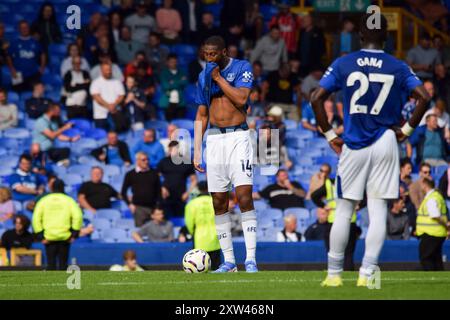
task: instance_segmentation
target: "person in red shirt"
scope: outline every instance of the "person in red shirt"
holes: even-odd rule
[[[278,14],[272,18],[269,24],[269,28],[274,25],[278,25],[280,29],[281,35],[285,42],[290,57],[294,56],[297,49],[298,31],[301,27],[301,20],[300,16],[290,12],[290,6],[286,4],[282,3],[278,5],[280,10]]]

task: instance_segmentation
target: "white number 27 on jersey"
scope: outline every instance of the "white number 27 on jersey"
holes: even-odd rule
[[[368,105],[360,105],[356,103],[360,98],[366,94],[369,88],[369,82],[379,82],[383,84],[378,96],[369,114],[375,115],[379,114],[388,96],[394,81],[394,76],[385,74],[374,73],[370,73],[368,78],[363,72],[355,71],[348,76],[346,84],[349,87],[354,86],[356,81],[360,81],[360,87],[353,94],[350,103],[350,114],[359,113],[368,113]]]

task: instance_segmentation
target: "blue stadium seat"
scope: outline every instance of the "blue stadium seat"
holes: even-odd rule
[[[304,139],[297,137],[291,137],[287,136],[286,139],[286,146],[287,148],[300,149],[305,147],[306,143]]]
[[[304,201],[305,207],[306,208],[310,210],[314,209],[315,207],[316,209],[316,206],[312,200],[306,200]]]
[[[50,56],[54,56],[65,57],[67,54],[67,46],[64,44],[50,44],[48,48],[49,54]]]
[[[98,211],[97,209],[96,217],[106,219],[112,220],[110,221],[116,220],[121,218],[121,214],[118,210],[112,209],[99,209]]]
[[[63,179],[67,186],[73,186],[81,184],[83,181],[82,177],[81,176],[77,174],[72,174],[68,173],[66,174],[61,176],[60,178]]]
[[[434,167],[432,168],[433,176],[436,177],[436,180],[439,180],[442,175],[446,172],[449,167],[448,165],[446,165],[442,166]]]
[[[74,137],[80,135],[81,135],[81,131],[80,131],[77,129],[72,128],[67,130],[66,130],[62,133],[66,136],[70,137]]]
[[[303,220],[307,220],[309,221],[311,216],[310,212],[308,209],[299,207],[294,207],[292,208],[288,208],[284,210],[284,216],[286,216],[292,214],[296,216],[298,221]]]
[[[81,164],[92,166],[98,166],[103,164],[94,158],[95,157],[85,155],[84,156],[80,156],[78,159],[78,163]]]
[[[13,91],[9,91],[7,94],[7,100],[9,103],[18,104],[20,99],[18,94],[17,93]]]
[[[336,167],[338,163],[339,159],[337,156],[331,155],[327,155],[329,156],[324,156],[316,157],[315,160],[315,164],[320,165],[327,163],[331,165],[332,169]]]
[[[23,208],[22,203],[23,202],[17,201],[13,201],[14,208],[16,213],[17,213],[21,212]]]
[[[286,124],[286,129],[289,130],[296,130],[298,126],[298,122],[294,120],[289,119],[285,119],[284,122],[285,126]]]
[[[190,84],[185,88],[184,92],[184,96],[186,104],[193,104],[195,103],[196,91],[196,85],[194,84]]]
[[[94,149],[98,147],[97,141],[91,138],[81,138],[81,139],[73,143],[72,144],[71,149],[74,153],[76,155],[84,155],[88,154]]]
[[[184,217],[172,217],[171,219],[170,217],[170,220],[173,224],[175,227],[181,227],[185,225],[185,222]]]
[[[11,10],[10,6],[4,4],[0,4],[0,14],[4,15],[8,15],[11,11]]]
[[[18,164],[18,159],[20,159],[16,156],[5,156],[0,158],[1,168],[15,168]]]
[[[26,139],[30,137],[31,136],[29,131],[27,129],[21,128],[12,128],[5,130],[3,133],[3,137],[7,138],[16,139]]]
[[[107,165],[102,165],[102,167],[104,171],[104,176],[107,177],[113,177],[121,174],[120,168],[116,165],[109,164]]]
[[[75,119],[70,119],[70,123],[71,122],[74,124],[73,128],[77,129],[83,132],[90,130],[92,127],[92,126],[91,122],[85,119],[79,119],[73,118]]]
[[[182,128],[190,131],[191,135],[195,134],[194,133],[194,123],[192,120],[180,119],[174,119],[171,123],[176,125],[178,128]]]
[[[116,242],[126,242],[126,240],[128,237],[126,231],[122,229],[114,228],[110,228],[112,229],[107,229],[102,231],[102,236],[104,241],[106,242],[110,242],[109,239],[113,239],[115,243]]]
[[[95,229],[100,231],[103,232],[103,230],[106,230],[111,228],[111,222],[107,219],[96,217],[92,220],[92,223]]]
[[[66,169],[68,174],[73,174],[83,176],[90,176],[91,166],[83,164],[78,164],[76,165],[72,165]]]
[[[260,11],[263,16],[265,21],[268,21],[279,12],[277,6],[273,5],[267,5],[263,4],[261,5],[260,6]]]
[[[155,129],[158,133],[160,138],[165,138],[166,136],[166,132],[168,124],[168,122],[163,120],[150,120],[145,123],[145,128],[151,129],[149,128],[151,128]],[[138,136],[141,137],[142,135]]]
[[[8,150],[6,149],[0,148],[0,157],[6,156],[8,154]]]
[[[91,138],[95,140],[99,140],[103,139],[107,137],[107,133],[105,130],[98,128],[93,128],[86,131],[85,132],[85,137]]]
[[[83,213],[83,219],[89,221],[90,224],[95,218],[95,214],[92,212],[88,210],[84,210]]]
[[[255,200],[254,203],[254,207],[257,212],[262,210],[266,210],[268,208],[268,204],[263,200]]]
[[[22,148],[22,144],[21,142],[17,140],[12,138],[7,138],[3,137],[1,138],[0,139],[0,146],[5,149],[6,149],[10,152],[14,150],[16,151],[15,154],[17,154],[17,151]]]
[[[116,228],[126,230],[131,230],[135,228],[135,223],[133,219],[119,219],[114,222],[114,228]]]

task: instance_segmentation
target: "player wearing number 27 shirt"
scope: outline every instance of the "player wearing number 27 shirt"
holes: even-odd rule
[[[405,63],[386,53],[382,49],[386,38],[387,30],[386,19],[381,14],[381,24],[378,29],[369,28],[371,15],[365,15],[362,19],[360,29],[362,49],[342,57],[333,62],[320,81],[320,87],[312,94],[312,103],[317,120],[332,148],[340,155],[337,172],[335,189],[336,205],[335,217],[330,236],[330,250],[328,254],[328,275],[322,286],[342,286],[341,274],[345,249],[348,239],[351,216],[358,201],[363,199],[365,191],[367,195],[367,204],[370,222],[366,239],[366,246],[357,286],[368,286],[368,280],[378,269],[378,259],[386,234],[387,200],[399,198],[399,157],[397,140],[402,140],[411,134],[422,118],[428,98],[421,82]],[[323,106],[323,102],[329,94],[342,89],[344,110],[344,132],[342,138],[338,138],[328,123]],[[400,129],[402,107],[412,93],[418,101],[414,114],[409,121]]]

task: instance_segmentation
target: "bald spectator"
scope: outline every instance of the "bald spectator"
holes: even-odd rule
[[[91,180],[83,183],[80,188],[78,194],[78,201],[82,209],[88,210],[94,213],[99,209],[111,208],[111,198],[120,198],[119,194],[113,187],[108,184],[103,182],[103,169],[100,167],[93,167],[91,170]]]
[[[93,106],[93,117],[96,127],[106,129],[104,130],[113,129],[114,125],[111,119],[108,121],[108,115],[118,112],[125,95],[124,85],[118,80],[112,78],[112,68],[110,64],[105,63],[101,65],[101,76],[93,81],[90,87],[90,93],[94,101]]]
[[[302,241],[302,234],[296,231],[297,227],[297,219],[295,215],[290,214],[284,217],[284,229],[277,234],[277,242],[298,242]]]
[[[117,64],[113,63],[110,55],[106,53],[102,53],[100,54],[99,55],[99,63],[92,68],[90,72],[90,76],[92,80],[94,80],[100,77],[102,73],[101,68],[102,64],[108,64],[111,66],[112,70],[112,78],[120,81],[124,81],[124,77],[123,73],[121,69]]]

